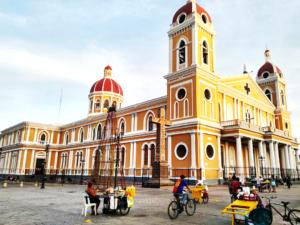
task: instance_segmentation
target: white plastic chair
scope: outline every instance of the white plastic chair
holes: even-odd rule
[[[90,207],[94,206],[94,211],[96,216],[96,203],[90,203],[90,199],[88,195],[85,193],[83,195],[83,201],[82,214],[82,216],[84,211],[85,215],[86,218],[87,212],[88,207]],[[87,202],[89,203],[86,203]]]

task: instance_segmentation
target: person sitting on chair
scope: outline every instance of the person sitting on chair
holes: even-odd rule
[[[88,188],[84,191],[89,195],[90,201],[90,203],[96,203],[96,215],[101,215],[98,212],[98,208],[100,204],[100,200],[98,196],[96,195],[98,191],[94,191],[93,189],[94,185],[93,182],[89,182],[88,184]],[[93,205],[92,207],[92,211],[91,215],[94,215],[95,214],[94,207]]]

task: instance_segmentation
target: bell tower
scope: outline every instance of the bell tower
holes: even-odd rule
[[[197,4],[196,0],[188,0],[187,3],[176,12],[173,18],[169,33],[169,74],[176,72],[194,65],[199,66],[208,71],[215,72],[215,38],[216,32],[214,31],[212,21],[210,15],[201,7]]]

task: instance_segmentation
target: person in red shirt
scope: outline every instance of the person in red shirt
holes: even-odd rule
[[[89,195],[90,201],[90,203],[96,203],[96,215],[101,215],[98,212],[98,208],[100,204],[100,200],[98,196],[96,195],[98,191],[94,191],[93,189],[94,185],[93,182],[89,182],[88,184],[88,188],[84,191]],[[94,215],[95,214],[94,207],[93,205],[92,209],[92,213],[90,214]]]
[[[231,203],[235,201],[236,200],[237,200],[238,189],[242,189],[239,182],[237,181],[236,180],[236,176],[233,176],[229,186],[229,191],[231,195]]]

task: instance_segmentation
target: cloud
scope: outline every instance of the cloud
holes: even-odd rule
[[[8,14],[0,13],[0,20],[3,22],[11,22],[15,24],[19,24],[24,25],[28,23],[28,19],[24,17],[16,15],[12,15]]]

